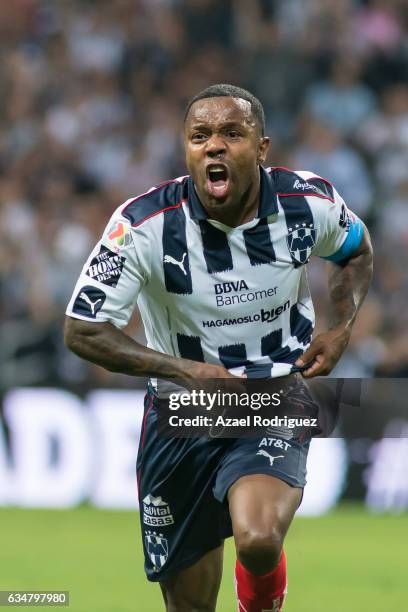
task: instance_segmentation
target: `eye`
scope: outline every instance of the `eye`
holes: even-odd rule
[[[234,139],[239,138],[241,134],[236,130],[230,129],[232,130],[228,130],[227,135],[230,138]]]
[[[202,133],[195,133],[193,134],[192,134],[191,138],[193,142],[199,142],[203,141],[207,138],[206,134]]]

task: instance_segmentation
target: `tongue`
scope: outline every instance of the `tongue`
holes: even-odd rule
[[[213,197],[218,198],[224,198],[227,194],[229,186],[229,181],[221,179],[221,180],[212,181],[208,179],[207,184],[208,191]]]

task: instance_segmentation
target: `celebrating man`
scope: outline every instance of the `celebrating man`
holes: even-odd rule
[[[188,175],[162,184],[119,206],[85,265],[68,306],[66,324],[66,344],[79,355],[112,371],[138,376],[150,376],[137,466],[146,576],[161,585],[167,612],[214,612],[221,578],[223,539],[233,534],[237,551],[236,584],[240,612],[281,611],[286,590],[286,563],[282,542],[302,498],[309,441],[274,433],[266,452],[260,452],[260,438],[223,439],[206,437],[166,438],[157,436],[157,378],[193,385],[201,379],[275,378],[303,385],[299,371],[307,378],[330,373],[348,344],[354,319],[369,287],[372,271],[372,253],[368,232],[360,220],[350,212],[332,184],[310,172],[263,167],[269,145],[262,106],[251,93],[230,85],[213,85],[195,96],[186,109],[184,135]],[[328,290],[331,309],[329,330],[313,339],[314,313],[306,279],[306,265],[313,254],[328,259]],[[138,302],[149,347],[142,346],[121,331]]]

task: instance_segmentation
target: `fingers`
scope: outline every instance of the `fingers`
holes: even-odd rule
[[[315,339],[309,347],[303,354],[300,358],[296,360],[295,365],[301,367],[302,367],[310,363],[314,362],[316,355],[323,353],[323,347]]]
[[[234,375],[226,370],[226,375],[222,380],[218,380],[217,384],[219,388],[224,388],[225,392],[229,392],[244,393],[246,390],[246,384],[243,380],[247,379],[247,375],[244,373],[240,375]]]
[[[328,374],[330,370],[327,366],[326,360],[322,354],[318,354],[312,362],[310,366],[306,369],[302,371],[302,376],[306,378],[310,378],[315,376]]]
[[[214,392],[218,391],[242,393],[246,390],[244,380],[247,379],[247,374],[235,375],[231,373],[225,368],[221,366],[208,365],[203,373],[205,376],[198,377],[195,382],[195,388],[200,389],[205,389],[206,392]]]
[[[308,347],[310,348],[299,358],[295,361],[295,365],[301,369],[302,374],[311,369],[315,364],[315,359],[318,353],[317,351],[312,350],[311,351],[312,347]]]
[[[326,346],[316,339],[300,358],[295,363],[296,366],[301,367],[308,366],[301,372],[303,377],[308,378],[320,375],[325,375],[329,373],[333,366],[331,358],[327,353],[327,346]]]

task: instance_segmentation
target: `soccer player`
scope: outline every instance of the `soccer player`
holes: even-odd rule
[[[304,385],[303,379],[330,373],[349,342],[352,325],[370,284],[372,269],[372,251],[366,227],[349,210],[330,182],[308,171],[263,167],[269,146],[261,103],[248,91],[229,85],[213,85],[195,96],[186,108],[184,134],[188,175],[166,182],[121,205],[112,216],[103,235],[85,265],[68,306],[65,333],[66,345],[80,356],[113,371],[135,376],[150,376],[137,464],[146,577],[161,584],[167,612],[214,611],[221,578],[224,538],[233,534],[236,548],[236,588],[240,612],[281,611],[286,590],[286,564],[283,540],[302,498],[309,441],[277,435],[267,438],[164,438],[157,436],[157,378],[169,381],[180,380],[191,386],[201,379],[246,377],[275,378]],[[312,254],[328,260],[328,290],[331,309],[329,330],[312,339],[314,313],[306,279],[306,266]],[[149,346],[142,346],[122,332],[137,301],[143,321]]]

